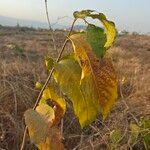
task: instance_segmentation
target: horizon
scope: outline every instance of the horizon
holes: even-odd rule
[[[58,24],[69,27],[71,23],[73,17],[72,14],[74,11],[84,9],[93,9],[100,12],[104,13],[107,17],[110,20],[114,21],[118,30],[121,31],[125,30],[131,32],[145,33],[149,33],[150,31],[150,21],[149,17],[150,11],[149,7],[150,5],[150,1],[146,0],[141,1],[139,0],[127,0],[123,2],[121,2],[118,0],[114,1],[110,1],[106,0],[105,2],[101,0],[93,0],[92,2],[88,2],[85,0],[79,1],[81,0],[76,0],[76,2],[73,2],[69,0],[58,0],[58,1],[54,1],[52,2],[48,1],[48,8],[51,24],[52,24],[58,21]],[[16,19],[21,20],[25,20],[30,21],[39,22],[47,24],[47,21],[45,11],[45,7],[44,0],[42,1],[37,2],[37,0],[12,0],[14,1],[8,0],[0,0],[0,16],[2,16]],[[58,17],[64,17],[65,18],[59,20]],[[59,6],[58,7],[58,3],[59,1]],[[68,4],[69,6],[68,8],[67,8]],[[0,19],[0,23],[1,25],[1,21]]]

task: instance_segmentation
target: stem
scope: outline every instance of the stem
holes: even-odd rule
[[[49,74],[49,75],[47,79],[40,92],[34,105],[33,110],[35,110],[39,102],[41,97],[44,90],[48,84],[52,76],[54,69],[54,67],[53,67]],[[66,38],[61,50],[57,58],[56,62],[58,62],[60,59],[62,55],[66,45],[68,41],[68,39]],[[24,148],[26,138],[27,130],[27,126],[26,126],[24,131],[23,138],[20,150],[23,150]],[[76,20],[75,18],[73,22],[70,30],[67,37],[69,37],[71,35],[74,25],[76,21]]]
[[[54,32],[51,26],[50,19],[49,18],[48,7],[47,0],[45,0],[45,5],[46,15],[48,23],[49,29],[51,32],[50,31],[53,43],[54,50],[57,52],[58,55],[57,47],[56,49],[56,44],[54,36]]]

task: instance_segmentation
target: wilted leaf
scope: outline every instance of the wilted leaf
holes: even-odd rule
[[[25,122],[28,128],[29,133],[31,141],[36,145],[40,144],[38,143],[44,142],[47,136],[48,128],[47,129],[47,124],[41,115],[36,111],[32,109],[30,109],[26,111],[25,114]]]
[[[48,136],[45,141],[45,142],[39,144],[38,147],[40,150],[64,150],[64,147],[61,140],[62,140],[61,137],[60,131],[55,127],[51,127],[53,128],[50,128],[48,132]]]
[[[58,149],[63,150],[63,145],[61,142],[61,136],[58,129],[56,127],[52,127],[54,118],[55,118],[54,110],[49,106],[45,104],[41,104],[35,109],[37,110],[30,109],[25,112],[25,122],[28,128],[30,138],[33,143],[41,150],[56,150]]]
[[[56,124],[60,122],[60,120],[63,116],[66,111],[66,103],[64,99],[59,96],[58,95],[55,90],[52,86],[48,86],[48,88],[47,86],[43,92],[42,99],[41,97],[40,104],[45,103],[46,103],[46,99],[47,101],[48,99],[52,101],[54,106],[54,108],[53,108],[55,112],[55,119],[54,123],[55,122],[54,124]]]
[[[68,95],[68,96],[71,100],[72,101],[75,114],[79,119],[80,124],[82,128],[90,123],[95,120],[97,114],[99,110],[98,102],[96,101],[95,96],[93,90],[94,90],[92,84],[91,78],[85,78],[81,86],[81,83],[80,85],[81,73],[81,69],[78,63],[75,59],[71,58],[69,59],[64,59],[55,65],[55,68],[54,77],[57,82],[60,86],[63,92]]]
[[[85,34],[75,34],[70,37],[70,39],[71,39],[75,54],[76,54],[78,61],[82,69],[81,85],[84,78],[91,78],[93,83],[92,85],[94,88],[95,89],[94,92],[97,97],[97,101],[98,101],[102,109],[103,118],[105,119],[108,114],[110,111],[114,103],[117,98],[117,87],[116,74],[114,69],[110,58],[108,58],[98,59],[93,53],[92,48],[88,42],[87,43]]]
[[[132,123],[130,125],[131,134],[130,132],[129,142],[128,140],[129,145],[133,146],[137,141],[137,139],[139,135],[140,131],[140,126],[139,128],[136,124]]]

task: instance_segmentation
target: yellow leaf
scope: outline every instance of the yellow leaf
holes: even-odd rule
[[[56,127],[52,127],[52,129],[51,127],[48,133],[48,136],[45,141],[45,142],[39,144],[38,147],[40,150],[64,150],[64,147],[61,141],[61,137],[60,132]]]
[[[53,125],[53,121],[55,117],[54,110],[49,106],[45,104],[41,104],[35,109],[37,110],[30,109],[25,112],[25,122],[28,128],[30,138],[33,143],[41,150],[58,150],[56,149],[62,150],[64,149],[63,145],[61,142],[61,136],[59,130],[55,127],[51,126]]]
[[[47,86],[43,92],[43,94],[39,104],[46,103],[46,100],[50,99],[54,104],[54,108],[53,108],[55,112],[55,121],[54,125],[55,124],[59,123],[61,118],[62,118],[66,111],[66,104],[65,100],[58,95],[55,90],[52,86],[48,86],[48,88]]]
[[[117,98],[117,87],[116,74],[114,69],[110,58],[97,59],[97,58],[94,54],[90,45],[86,40],[86,38],[85,34],[80,34],[82,33],[78,34],[75,34],[71,36],[70,37],[74,50],[75,54],[77,57],[77,59],[82,69],[82,75],[81,82],[82,84],[82,80],[86,77],[91,77],[93,81],[93,85],[95,89],[95,93],[97,96],[98,101],[102,109],[103,118],[105,119],[110,111],[114,103]]]
[[[95,15],[89,15],[94,19],[99,19],[102,23],[104,26],[107,36],[107,43],[106,41],[104,48],[105,46],[107,50],[113,43],[116,36],[116,30],[114,22],[107,20],[107,19],[104,14],[100,13]]]
[[[47,130],[48,132],[47,123],[46,125],[45,121],[38,112],[33,110],[34,109],[30,109],[26,111],[25,114],[25,122],[28,128],[29,134],[31,141],[32,142],[36,145],[37,145],[42,142],[45,141],[45,140],[47,136]]]
[[[81,69],[78,63],[75,59],[71,58],[67,59],[64,59],[55,65],[54,77],[57,82],[60,86],[62,90],[71,100],[72,101],[75,115],[78,117],[80,124],[82,128],[88,125],[93,121],[94,121],[96,117],[99,110],[98,102],[96,100],[93,87],[91,78],[88,77],[83,79],[82,85],[80,84],[81,74]]]
[[[41,83],[40,82],[36,82],[35,87],[37,89],[41,89],[42,87]]]
[[[51,70],[54,64],[54,61],[51,57],[47,56],[45,58],[45,64],[48,70]]]
[[[46,104],[40,104],[40,105],[36,107],[36,110],[41,116],[45,121],[47,123],[51,125],[53,122],[53,121],[55,118],[54,110],[49,106]]]
[[[114,22],[107,20],[106,16],[102,13],[98,13],[92,10],[83,10],[79,12],[78,11],[74,12],[74,16],[77,20],[78,18],[85,19],[87,17],[91,17],[91,18],[100,20],[100,21],[103,25],[105,29],[105,31],[107,35],[107,42],[106,42],[104,47],[107,49],[112,45],[116,36],[116,30]]]

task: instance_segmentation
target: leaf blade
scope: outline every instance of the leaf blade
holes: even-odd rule
[[[59,62],[55,67],[54,77],[60,86],[64,93],[68,95],[71,100],[72,101],[75,114],[78,118],[81,126],[82,128],[84,127],[93,121],[94,121],[98,112],[98,106],[94,98],[93,92],[92,92],[90,87],[88,86],[92,86],[90,80],[92,79],[86,80],[86,78],[83,86],[83,83],[81,87],[80,83],[81,75],[81,69],[78,63],[75,59],[67,59]],[[67,79],[66,77],[67,75]]]
[[[97,59],[93,53],[92,48],[89,43],[87,43],[85,34],[81,33],[83,34],[75,34],[69,37],[72,43],[74,51],[77,57],[77,59],[82,69],[82,76],[81,81],[86,77],[91,76],[91,77],[93,80],[94,85],[95,89],[95,93],[97,94],[98,100],[100,105],[103,110],[102,112],[104,120],[106,118],[115,101],[117,98],[117,87],[116,74],[112,63],[110,58]]]

